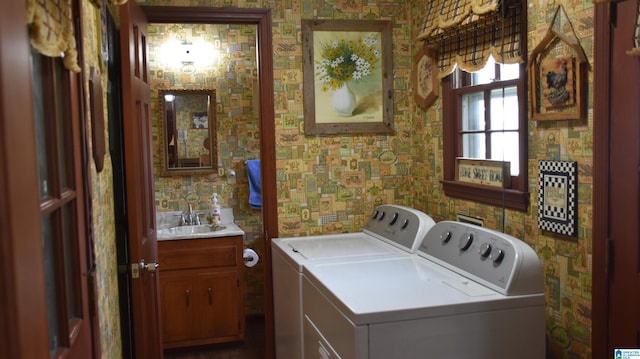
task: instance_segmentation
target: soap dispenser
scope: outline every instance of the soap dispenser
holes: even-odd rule
[[[221,208],[218,202],[217,193],[213,193],[213,201],[212,199],[213,204],[213,208],[211,218],[212,224],[216,225],[221,223]]]

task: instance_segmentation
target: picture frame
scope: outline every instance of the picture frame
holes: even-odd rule
[[[414,57],[413,64],[413,86],[414,98],[417,105],[423,109],[426,110],[435,102],[439,94],[438,68],[437,63],[437,54],[435,50],[430,48],[423,44]]]
[[[569,22],[561,4],[557,10],[544,38],[535,48],[530,55],[529,70],[530,119],[535,120],[561,120],[584,119],[586,115],[586,92],[588,64],[586,55],[574,33],[572,37],[556,29],[561,28],[560,24]]]
[[[368,133],[393,134],[393,87],[391,22],[384,20],[317,20],[302,20],[304,99],[304,130],[306,135],[363,134]]]
[[[208,113],[206,112],[193,112],[191,116],[191,128],[194,129],[208,129]]]
[[[563,161],[539,160],[539,167],[538,196],[538,225],[541,230],[555,233],[571,237],[577,236],[577,162],[571,161]]]

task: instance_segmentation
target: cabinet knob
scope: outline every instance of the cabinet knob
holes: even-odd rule
[[[185,292],[185,303],[188,308],[190,305],[190,292],[191,291],[187,290]]]

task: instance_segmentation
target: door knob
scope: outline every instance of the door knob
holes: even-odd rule
[[[141,270],[149,272],[154,272],[158,270],[159,266],[159,264],[155,262],[147,263],[146,264],[143,258],[140,262],[140,266]]]

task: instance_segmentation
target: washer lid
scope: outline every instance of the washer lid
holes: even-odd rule
[[[293,239],[285,242],[292,251],[301,255],[308,260],[319,260],[333,258],[339,259],[345,258],[371,256],[400,253],[400,250],[370,235],[361,232],[349,234],[319,236]]]
[[[356,325],[361,325],[429,317],[453,315],[520,307],[544,305],[544,295],[518,296],[508,297],[418,256],[400,258],[384,258],[353,262],[313,263],[305,267],[305,276],[306,280],[305,291],[314,291],[313,286],[327,297],[346,316]],[[303,299],[311,293],[304,292]]]

